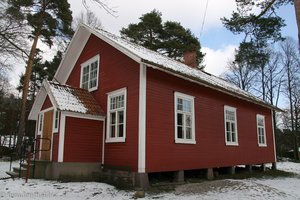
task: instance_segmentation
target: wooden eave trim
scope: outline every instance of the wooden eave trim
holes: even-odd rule
[[[41,87],[40,90],[39,90],[32,107],[28,116],[28,120],[37,120],[39,111],[40,111],[47,96],[47,90],[46,92],[45,88]]]
[[[82,113],[73,112],[69,111],[61,111],[62,114],[66,116],[71,117],[85,119],[95,120],[104,121],[106,118],[106,116],[102,115],[104,116],[98,115],[94,115]]]
[[[59,109],[58,105],[51,91],[49,82],[45,79],[43,82],[43,84],[45,88],[51,102],[53,107],[56,109]]]
[[[107,36],[102,35],[96,31],[95,31],[87,26],[83,24],[81,25],[86,28],[89,32],[97,37],[110,45],[127,56],[135,61],[139,63],[141,63],[141,57],[133,53],[133,52],[122,46],[117,43],[109,38],[105,37]]]

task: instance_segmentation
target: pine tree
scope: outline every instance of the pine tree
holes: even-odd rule
[[[69,3],[65,0],[8,0],[9,7],[6,12],[11,15],[20,20],[26,21],[28,25],[31,29],[30,37],[33,41],[28,59],[25,73],[24,78],[24,82],[22,96],[22,104],[21,115],[18,133],[18,140],[17,149],[19,150],[21,143],[25,130],[26,108],[29,86],[30,78],[32,74],[32,69],[34,58],[36,54],[37,45],[39,40],[43,41],[51,47],[53,44],[53,38],[58,37],[64,38],[69,37],[73,34],[71,27],[72,18],[72,14]]]
[[[203,61],[204,55],[201,51],[201,47],[200,43],[197,38],[193,35],[189,29],[185,29],[181,24],[177,22],[169,21],[163,23],[161,18],[162,14],[156,10],[154,10],[149,13],[144,14],[139,18],[140,22],[136,24],[129,24],[127,28],[122,28],[121,35],[128,38],[133,42],[143,46],[147,48],[161,53],[177,60],[181,59],[184,52],[187,51],[196,51],[197,57],[197,62],[199,66]],[[200,66],[201,69],[204,66]]]

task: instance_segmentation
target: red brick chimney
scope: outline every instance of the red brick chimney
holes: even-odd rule
[[[183,53],[184,64],[185,64],[193,68],[197,68],[198,64],[197,66],[196,51],[187,51]]]

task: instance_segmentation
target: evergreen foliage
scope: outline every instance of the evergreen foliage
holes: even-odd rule
[[[133,42],[143,46],[149,49],[156,51],[174,59],[178,60],[182,59],[183,53],[187,51],[196,51],[197,55],[197,62],[201,69],[202,68],[201,64],[204,58],[204,55],[201,51],[201,46],[198,38],[193,35],[189,29],[185,29],[181,24],[177,22],[169,21],[163,23],[161,18],[162,14],[156,10],[154,10],[149,13],[144,14],[139,18],[140,22],[133,24],[129,24],[127,28],[122,28],[121,35],[128,38]]]

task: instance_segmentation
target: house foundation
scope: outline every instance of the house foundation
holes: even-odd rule
[[[144,190],[149,188],[150,187],[148,173],[137,173],[135,177],[135,183],[134,185]]]
[[[253,171],[252,166],[253,165],[246,165],[245,167],[247,172],[251,172],[250,173]]]
[[[231,166],[233,167],[228,167],[227,169],[227,173],[232,175],[235,174],[235,166]]]
[[[214,173],[213,168],[209,168],[207,169],[206,170],[206,179],[210,180],[214,179]]]
[[[266,169],[266,164],[261,164],[261,169],[262,171],[266,171],[267,167]]]
[[[272,170],[277,170],[277,164],[278,163],[274,162],[272,164]]]
[[[70,181],[99,181],[100,176],[99,172],[101,168],[101,164],[99,163],[78,163],[68,162],[64,163],[45,161],[35,161],[34,172],[34,178],[45,179],[53,180]]]
[[[184,170],[179,170],[181,171],[176,171],[174,175],[174,182],[183,183],[184,181]]]

